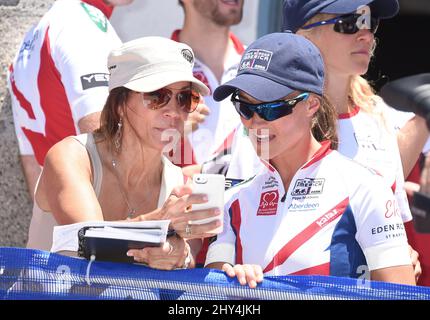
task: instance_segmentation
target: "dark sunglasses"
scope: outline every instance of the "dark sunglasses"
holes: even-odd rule
[[[153,92],[143,93],[143,97],[144,105],[148,108],[152,110],[156,110],[166,106],[174,95],[176,96],[176,101],[179,107],[184,111],[188,113],[195,111],[199,103],[200,99],[199,93],[191,89],[186,89],[179,92],[175,94],[172,90],[166,88],[162,88]]]
[[[262,103],[258,104],[253,104],[243,101],[239,99],[239,91],[237,90],[232,96],[231,100],[240,116],[247,120],[251,119],[256,112],[260,117],[266,121],[273,121],[288,115],[292,113],[294,107],[300,102],[305,100],[309,97],[309,93],[303,93],[294,98],[286,100],[280,100],[269,102]]]
[[[327,20],[321,21],[311,24],[302,27],[302,29],[310,29],[318,26],[330,24],[334,24],[333,28],[335,32],[346,34],[354,34],[358,32],[361,28],[359,26],[360,23],[357,23],[358,19],[363,16],[359,14],[347,14],[349,15],[344,15]],[[379,18],[370,17],[370,28],[365,28],[370,30],[373,34],[377,31],[379,24]]]

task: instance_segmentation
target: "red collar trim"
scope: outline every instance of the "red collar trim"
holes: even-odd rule
[[[276,169],[268,162],[260,158],[261,163],[271,172],[273,173],[276,172]]]
[[[237,53],[241,55],[244,53],[245,49],[243,45],[239,39],[231,32],[230,32],[229,36],[232,42]],[[179,37],[181,30],[179,29],[175,30],[174,30],[171,36],[171,40],[173,40],[179,42]]]
[[[181,31],[180,29],[176,29],[178,30],[174,30],[171,36],[171,40],[178,42],[179,42],[179,35]]]
[[[354,106],[352,111],[348,113],[339,114],[338,117],[338,119],[346,119],[351,118],[356,115],[357,115],[360,110],[361,109],[357,106]]]
[[[244,46],[238,38],[231,32],[230,33],[230,38],[232,41],[235,49],[238,54],[241,55],[243,54],[245,50]]]
[[[334,150],[330,149],[331,143],[331,142],[327,140],[322,142],[321,141],[321,146],[317,151],[312,157],[302,168],[303,169],[310,167],[313,164],[319,161],[323,158],[329,154]]]

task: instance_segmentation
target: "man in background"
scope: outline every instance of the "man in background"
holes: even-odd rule
[[[244,51],[244,46],[234,34],[230,31],[230,27],[237,24],[242,20],[243,8],[243,0],[180,0],[179,4],[184,8],[184,22],[182,30],[174,30],[171,39],[188,44],[194,51],[196,58],[194,69],[194,76],[206,84],[210,89],[212,94],[216,87],[230,80],[235,76],[241,56]],[[188,135],[185,144],[180,165],[201,164],[214,158],[214,156],[228,154],[235,129],[240,122],[239,116],[230,101],[216,102],[211,95],[203,97],[208,110],[204,106],[200,112],[204,118],[196,130]]]

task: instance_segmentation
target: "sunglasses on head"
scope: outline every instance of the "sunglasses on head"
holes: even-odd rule
[[[191,89],[187,89],[181,90],[175,94],[173,91],[167,88],[162,88],[152,92],[147,92],[143,93],[143,99],[144,105],[148,108],[152,110],[156,110],[161,108],[167,105],[173,96],[176,96],[176,101],[179,107],[185,112],[190,113],[194,111],[197,107],[199,103],[200,99],[199,93]]]
[[[344,15],[327,20],[321,21],[311,24],[302,27],[302,29],[310,29],[318,26],[330,24],[334,24],[333,28],[335,32],[346,34],[353,34],[357,33],[361,29],[367,29],[374,34],[377,30],[379,25],[379,18],[370,17],[370,27],[366,21],[358,20],[364,16],[357,14],[347,14],[349,15]]]
[[[257,104],[253,104],[239,99],[239,90],[237,90],[232,96],[231,100],[240,116],[247,120],[251,119],[256,112],[259,117],[267,121],[273,121],[288,115],[292,113],[294,107],[300,102],[305,100],[309,97],[309,93],[303,93],[299,95],[294,98],[285,100],[278,100],[270,102],[266,102]]]

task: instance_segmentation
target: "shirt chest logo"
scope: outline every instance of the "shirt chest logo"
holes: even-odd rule
[[[303,179],[298,179],[295,184],[293,190],[291,194],[293,197],[297,197],[313,195],[318,195],[322,194],[324,186],[325,180],[326,179],[320,178],[307,178]]]
[[[276,215],[277,209],[278,208],[279,196],[278,190],[271,190],[273,191],[268,191],[261,194],[260,201],[257,213],[257,216],[263,216]]]

